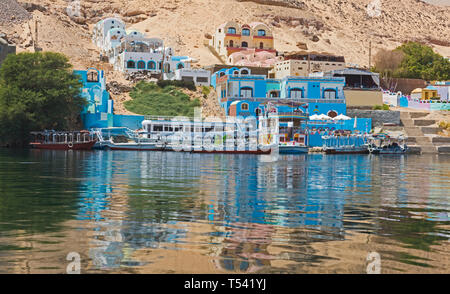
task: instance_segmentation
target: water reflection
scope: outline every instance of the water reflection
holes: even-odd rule
[[[76,250],[84,257],[83,272],[275,272],[364,272],[367,252],[379,251],[385,261],[387,272],[421,272],[425,267],[437,272],[448,272],[449,213],[450,157],[389,156],[331,156],[319,155],[285,156],[277,163],[260,162],[257,156],[145,152],[103,152],[10,151],[0,150],[0,187],[0,272],[63,272],[65,253]]]

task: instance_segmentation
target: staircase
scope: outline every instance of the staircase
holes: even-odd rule
[[[415,151],[421,154],[438,154],[438,148],[433,144],[432,137],[424,135],[424,130],[433,133],[433,132],[438,133],[433,129],[439,129],[433,126],[437,121],[433,120],[420,119],[428,115],[428,113],[416,112],[400,112],[400,118],[405,130],[405,132],[408,137],[408,147],[413,151]]]

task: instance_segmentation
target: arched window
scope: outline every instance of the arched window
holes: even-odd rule
[[[276,91],[272,91],[269,93],[269,97],[272,98],[278,98],[278,92]]]
[[[244,87],[242,88],[241,88],[240,92],[240,96],[244,98],[249,98],[253,97],[253,89],[250,87]]]
[[[324,97],[322,98],[327,99],[335,99],[337,98],[336,91],[337,90],[328,89],[326,90],[325,90],[323,95]]]
[[[92,69],[88,71],[87,76],[87,82],[97,82],[99,81],[98,76],[98,72],[95,70]]]
[[[233,27],[229,27],[228,30],[228,34],[236,34],[236,29]]]
[[[262,42],[260,42],[260,49],[264,49],[264,43]]]
[[[295,88],[290,90],[290,98],[298,99],[300,98],[304,98],[303,95],[303,90],[301,89]]]
[[[220,72],[219,75],[219,77],[221,77],[225,76],[225,73],[224,72]]]
[[[230,40],[229,45],[231,47],[235,46],[234,45],[234,44],[233,40]]]
[[[239,71],[234,71],[233,74],[235,75],[239,75]]]
[[[242,45],[240,45],[244,48],[247,48],[248,47],[248,43],[246,42],[242,42]]]
[[[132,69],[136,67],[135,62],[131,60],[130,59],[127,63],[127,68]]]
[[[250,30],[246,28],[245,27],[242,31],[242,35],[245,36],[250,36]]]
[[[153,61],[149,61],[148,64],[148,69],[151,70],[155,70],[156,68],[156,63]]]
[[[259,35],[257,36],[266,36],[266,31],[262,29],[258,30],[257,34]]]
[[[241,110],[244,111],[248,111],[249,109],[249,105],[246,103],[242,103],[241,106]]]
[[[145,69],[146,67],[146,65],[144,61],[139,61],[137,64],[137,68],[140,69]]]
[[[332,110],[328,112],[327,115],[332,118],[336,117],[338,115],[336,111]]]
[[[183,69],[184,67],[183,63],[179,63],[177,66],[177,69]]]
[[[245,69],[243,69],[242,71],[241,69],[241,74],[244,75],[248,75],[249,73],[249,71]]]

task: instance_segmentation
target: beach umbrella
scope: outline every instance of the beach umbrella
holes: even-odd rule
[[[332,118],[324,114],[322,114],[318,116],[318,119],[321,120],[331,120]]]
[[[335,120],[350,120],[351,118],[345,115],[341,114],[332,119]]]

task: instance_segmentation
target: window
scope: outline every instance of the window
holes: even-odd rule
[[[181,63],[180,62],[177,66],[177,69],[183,69],[184,67],[185,66]]]
[[[301,89],[295,88],[297,89],[292,89],[290,92],[290,98],[299,99],[299,98],[303,98],[303,90]]]
[[[145,63],[144,61],[139,61],[137,65],[138,69],[145,69],[146,68]]]
[[[240,45],[244,48],[247,48],[248,47],[248,43],[246,42],[242,42],[242,45]]]
[[[253,89],[249,87],[244,87],[242,88],[241,88],[240,92],[240,96],[244,98],[249,98],[253,97]]]
[[[96,82],[100,81],[98,79],[98,72],[94,70],[89,70],[87,74],[87,82]]]
[[[336,90],[335,90],[328,89],[324,91],[324,99],[337,99]]]
[[[151,70],[155,70],[156,68],[156,63],[153,61],[149,61],[148,64],[148,69]]]
[[[327,115],[332,118],[334,118],[338,115],[336,111],[332,110],[328,112]]]
[[[228,27],[228,34],[236,34],[236,29],[234,27],[230,27],[229,29]]]
[[[266,36],[266,31],[262,29],[258,30],[258,34],[257,32],[258,36]]]
[[[241,110],[244,111],[248,111],[249,109],[249,105],[246,103],[242,103],[241,106]]]
[[[234,44],[233,40],[230,40],[229,45],[231,47],[235,46],[234,45]]]
[[[276,91],[272,91],[269,93],[269,97],[272,98],[277,98],[278,96],[278,92]]]
[[[196,79],[198,83],[206,83],[208,82],[208,78],[206,77],[197,77]]]
[[[259,45],[260,49],[264,49],[264,43],[262,42],[260,42],[260,47]]]
[[[241,74],[244,75],[248,75],[249,73],[249,71],[245,69],[243,69],[242,71],[241,69]]]
[[[250,36],[250,30],[245,28],[245,29],[242,30],[242,35],[245,36]]]
[[[131,68],[131,69],[136,67],[135,62],[131,60],[130,59],[127,63],[127,68]]]
[[[256,116],[260,116],[262,114],[262,110],[259,108],[258,107],[255,111]]]

